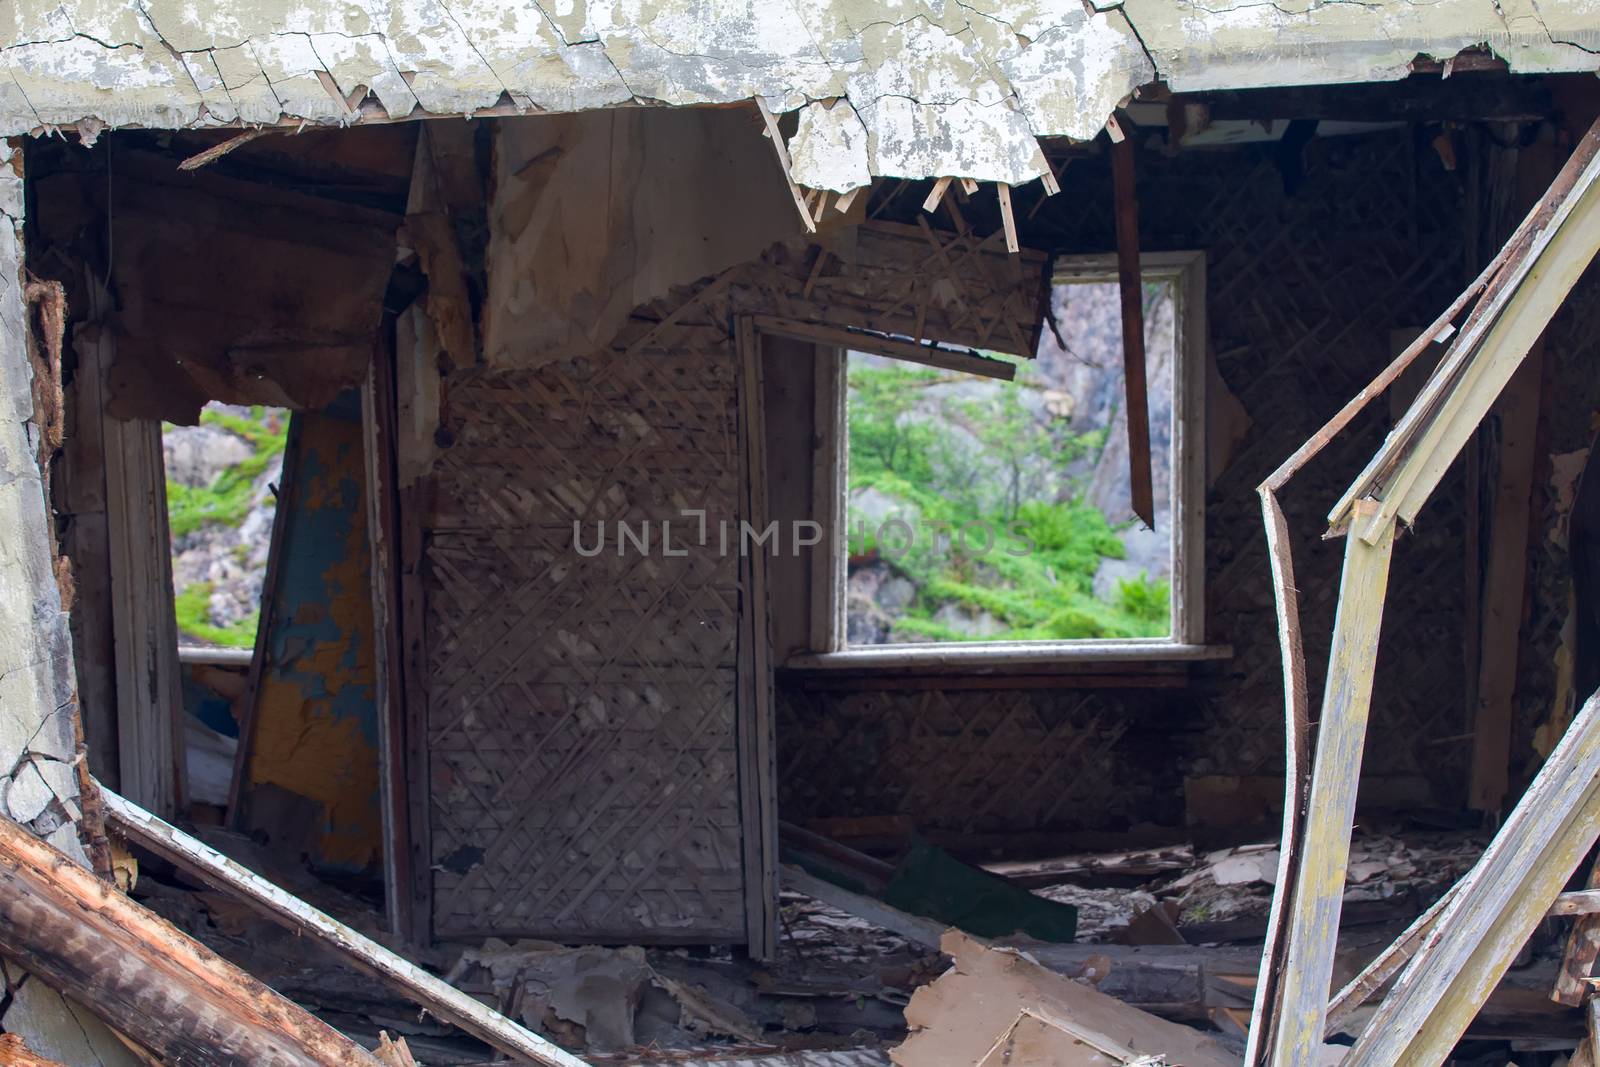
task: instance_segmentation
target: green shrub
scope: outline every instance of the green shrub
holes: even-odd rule
[[[253,612],[247,617],[227,627],[218,627],[211,623],[209,602],[213,587],[211,583],[199,582],[188,586],[175,596],[175,610],[177,626],[182,635],[197,639],[207,644],[235,648],[253,648],[259,619],[259,612]]]
[[[1152,581],[1144,571],[1136,579],[1118,580],[1117,602],[1120,609],[1129,616],[1152,623],[1168,624],[1170,620],[1170,580],[1162,578]]]

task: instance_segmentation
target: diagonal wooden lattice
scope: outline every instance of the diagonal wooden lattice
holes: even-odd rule
[[[784,810],[808,817],[883,814],[908,815],[924,828],[963,832],[991,832],[1049,826],[1093,826],[1101,823],[1109,808],[1131,815],[1151,808],[1136,768],[1115,753],[1134,720],[1100,691],[1008,689],[785,693],[779,703],[781,800]]]
[[[528,371],[470,374],[451,381],[454,442],[434,470],[438,494],[427,553],[428,729],[435,936],[558,936],[570,940],[743,940],[745,929],[734,711],[738,587],[737,557],[715,551],[715,523],[738,518],[734,362],[724,347],[618,357],[603,366],[573,361]],[[649,522],[649,552],[617,542],[619,521],[636,533]],[[699,525],[684,509],[707,512],[712,544],[688,551]],[[661,543],[662,522],[673,523],[671,555]]]

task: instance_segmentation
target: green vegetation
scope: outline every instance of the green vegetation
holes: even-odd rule
[[[916,597],[893,622],[894,630],[937,641],[1152,637],[1170,633],[1170,583],[1145,577],[1120,583],[1114,603],[1095,598],[1093,580],[1103,558],[1124,558],[1125,548],[1105,515],[1069,490],[1067,499],[1052,499],[1072,482],[1066,471],[1081,460],[1097,457],[1105,445],[1104,429],[1075,435],[1038,417],[1022,403],[1031,366],[1019,367],[1017,385],[975,390],[978,399],[945,398],[939,406],[943,421],[914,415],[924,391],[951,379],[939,371],[853,362],[849,370],[849,486],[852,493],[868,487],[900,503],[916,535],[908,551],[902,531],[883,530],[884,545],[872,543],[878,524],[851,510],[849,547],[853,557],[875,552],[917,585]],[[995,618],[1002,630],[979,639],[939,622],[935,616],[950,603]]]
[[[227,647],[250,648],[254,645],[260,612],[253,612],[248,616],[226,627],[214,626],[211,621],[209,602],[213,587],[207,581],[186,586],[175,598],[176,623],[181,633],[209,644]]]
[[[192,487],[167,480],[167,489],[170,533],[176,539],[205,525],[213,523],[236,527],[250,510],[256,480],[285,446],[288,421],[281,412],[257,406],[245,417],[209,409],[202,411],[201,423],[226,429],[254,445],[254,454],[237,465],[225,469],[206,487]]]

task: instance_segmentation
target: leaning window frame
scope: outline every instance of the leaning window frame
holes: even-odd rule
[[[818,347],[816,430],[830,435],[831,445],[815,483],[815,512],[833,532],[826,565],[815,569],[814,596],[821,594],[812,632],[814,652],[790,657],[784,666],[796,669],[839,669],[982,670],[1136,662],[1181,662],[1225,657],[1226,647],[1206,645],[1204,584],[1206,467],[1205,391],[1207,375],[1206,271],[1203,251],[1142,253],[1140,270],[1145,279],[1174,282],[1176,336],[1173,443],[1174,522],[1172,586],[1172,633],[1158,638],[953,643],[847,647],[845,627],[846,554],[843,550],[842,516],[847,470],[845,350]],[[1115,283],[1118,278],[1115,254],[1059,256],[1053,265],[1052,284]],[[871,338],[863,337],[851,349],[873,353]]]

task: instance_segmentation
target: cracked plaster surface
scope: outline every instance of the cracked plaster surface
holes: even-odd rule
[[[808,184],[843,190],[871,175],[952,175],[1020,183],[1043,173],[1038,136],[1092,137],[1131,90],[1160,76],[1176,91],[1401,78],[1417,54],[1443,58],[1485,43],[1521,72],[1591,71],[1600,66],[1600,0],[1123,0],[1093,12],[1079,0],[743,0],[345,0],[336,3],[280,0],[238,5],[206,0],[20,0],[1,9],[0,135],[97,120],[111,126],[181,127],[289,122],[346,123],[372,119],[358,104],[369,92],[388,117],[459,114],[506,105],[531,112],[580,110],[631,104],[718,104],[762,96],[776,111],[807,110],[792,150]]]

